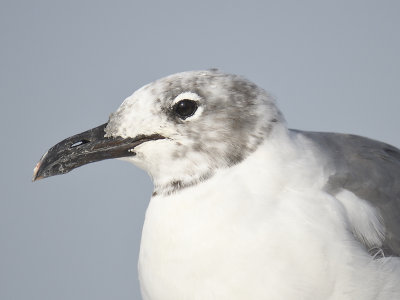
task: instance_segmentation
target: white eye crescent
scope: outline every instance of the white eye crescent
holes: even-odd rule
[[[184,92],[176,96],[172,103],[172,108],[175,114],[181,119],[185,121],[188,120],[193,120],[198,118],[201,114],[203,110],[201,103],[202,98],[198,94],[191,92]]]

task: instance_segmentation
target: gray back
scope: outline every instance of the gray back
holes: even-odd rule
[[[342,189],[346,189],[352,192],[359,197],[367,201],[380,212],[383,221],[386,228],[382,249],[386,255],[396,256],[400,256],[400,150],[390,145],[384,143],[359,136],[346,134],[314,132],[294,131],[301,134],[313,141],[322,153],[326,153],[328,160],[335,169],[336,172],[330,177],[327,186],[327,191],[333,195],[337,194]]]

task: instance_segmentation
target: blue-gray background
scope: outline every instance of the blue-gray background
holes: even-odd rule
[[[179,71],[217,67],[225,71],[244,75],[269,91],[275,96],[291,127],[312,130],[350,132],[368,136],[400,146],[399,128],[400,94],[400,1],[395,1],[214,1],[94,1],[80,0],[58,1],[0,0],[0,21],[1,176],[0,221],[0,300],[95,299],[140,299],[136,265],[145,210],[152,191],[152,184],[146,174],[127,163],[115,160],[85,166],[66,175],[31,183],[32,169],[39,158],[49,147],[64,138],[107,121],[108,115],[117,108],[124,98],[143,85],[160,77]]]

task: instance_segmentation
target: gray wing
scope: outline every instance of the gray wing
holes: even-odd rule
[[[321,152],[325,153],[335,172],[329,179],[327,186],[327,191],[333,195],[337,193],[342,189],[346,189],[352,192],[359,197],[367,201],[380,212],[382,218],[386,229],[382,249],[386,255],[396,256],[400,256],[400,150],[390,145],[384,143],[359,136],[346,134],[298,131],[292,130],[306,137],[312,141]]]

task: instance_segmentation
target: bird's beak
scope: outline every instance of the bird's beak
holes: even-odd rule
[[[107,123],[68,138],[50,148],[42,157],[35,167],[33,177],[33,181],[56,175],[64,174],[76,168],[86,164],[107,159],[132,156],[136,155],[133,149],[140,144],[153,140],[164,139],[161,135],[156,134],[150,135],[140,135],[133,138],[111,137],[105,137],[105,130]]]

